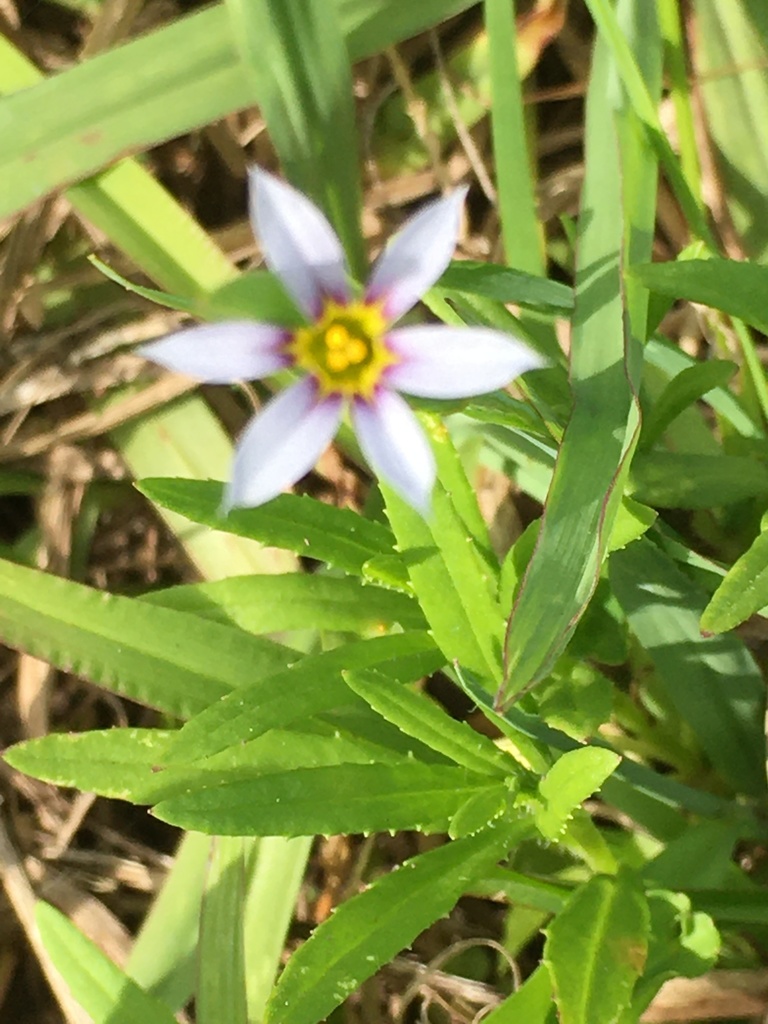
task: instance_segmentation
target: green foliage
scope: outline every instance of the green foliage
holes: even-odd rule
[[[429,924],[448,912],[461,894],[523,836],[531,825],[524,819],[506,826],[488,829],[475,836],[460,839],[403,864],[399,870],[383,877],[367,890],[346,902],[292,958],[275,991],[268,1009],[267,1020],[271,1024],[313,1024],[324,1017],[382,964],[405,946]]]
[[[42,943],[75,998],[97,1024],[166,1024],[193,997],[199,1024],[316,1024],[466,894],[508,900],[510,945],[523,945],[545,924],[544,960],[486,1019],[493,1024],[635,1024],[667,978],[697,976],[715,965],[723,950],[764,959],[768,904],[750,844],[765,845],[765,691],[758,664],[735,627],[767,609],[768,397],[760,332],[768,333],[768,270],[757,262],[722,258],[704,205],[679,4],[631,0],[586,0],[597,32],[586,103],[584,182],[578,218],[559,239],[545,238],[535,207],[537,124],[523,102],[522,80],[531,64],[512,0],[487,0],[478,36],[447,54],[448,81],[458,72],[457,115],[448,111],[441,74],[413,63],[413,96],[387,96],[361,147],[351,66],[469,9],[469,0],[227,0],[100,53],[46,79],[10,41],[0,36],[0,218],[13,216],[55,190],[114,247],[102,285],[201,319],[257,318],[292,327],[303,319],[278,280],[266,270],[239,271],[217,242],[156,179],[140,151],[258,104],[275,154],[284,174],[325,208],[361,280],[369,255],[360,228],[360,154],[371,160],[371,181],[425,163],[424,139],[414,134],[414,110],[444,143],[469,110],[472,123],[489,113],[505,265],[457,259],[424,299],[435,317],[527,336],[552,365],[527,376],[515,396],[502,391],[456,403],[416,403],[439,466],[431,518],[422,518],[383,484],[362,513],[287,493],[259,508],[219,513],[231,439],[200,394],[114,429],[110,439],[200,571],[201,580],[128,597],[33,570],[35,536],[1,547],[0,641],[163,716],[158,726],[56,732],[10,746],[3,757],[10,767],[55,784],[137,804],[189,831],[123,973],[51,906],[37,906]],[[765,255],[766,140],[753,129],[768,118],[765,54],[768,22],[758,0],[693,0],[699,38],[693,56],[729,209],[746,253]],[[361,856],[358,889],[280,966],[313,835],[399,831],[447,836],[391,872]],[[676,259],[652,263],[658,171],[675,195],[693,243]],[[512,529],[489,527],[477,496],[479,466],[508,476],[521,518]],[[702,306],[709,358],[696,359],[659,333],[678,299]],[[474,706],[451,715],[421,680],[436,673],[456,681]],[[46,495],[38,469],[0,474],[0,494]],[[680,155],[674,153],[658,116],[663,69],[675,108]],[[44,293],[54,265],[42,262],[34,271]],[[546,276],[555,259],[574,285]],[[483,213],[478,192],[469,207],[472,221]],[[570,373],[558,340],[568,335]],[[342,431],[343,454],[360,461]]]
[[[552,978],[560,1020],[565,1024],[590,1024],[595,1021],[616,1021],[630,1002],[634,985],[645,965],[650,931],[650,912],[640,881],[624,870],[615,878],[596,876],[576,891],[564,910],[548,928],[544,959]]]
[[[309,498],[284,495],[257,509],[235,509],[225,518],[219,514],[223,486],[209,481],[159,480],[146,479],[141,482],[141,490],[153,501],[198,523],[238,535],[259,540],[323,561],[331,568],[337,568],[349,573],[361,573],[367,560],[378,555],[391,553],[393,545],[392,535],[384,526],[362,518],[347,510],[334,508]]]
[[[115,965],[96,945],[82,935],[69,919],[49,905],[41,902],[37,905],[35,917],[42,941],[53,963],[62,976],[73,996],[96,1024],[132,1024],[138,1019],[150,1024],[173,1024],[175,1017],[168,1007],[145,991]]]

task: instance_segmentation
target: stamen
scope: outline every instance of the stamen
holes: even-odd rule
[[[326,344],[329,349],[340,349],[345,348],[350,340],[350,336],[348,331],[342,324],[334,324],[328,328],[325,337]]]
[[[289,350],[297,365],[315,375],[322,394],[335,394],[370,396],[381,377],[383,371],[397,359],[388,348],[384,335],[386,324],[380,307],[374,304],[354,303],[342,305],[329,301],[318,321],[296,331],[289,345]]]
[[[358,364],[363,362],[366,358],[368,354],[368,348],[363,340],[357,338],[351,337],[346,347],[346,354],[351,364]]]

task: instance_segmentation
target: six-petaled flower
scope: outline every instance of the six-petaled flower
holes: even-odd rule
[[[436,473],[432,450],[413,412],[398,392],[425,398],[462,398],[495,390],[525,371],[544,365],[542,359],[521,341],[493,329],[431,325],[392,327],[442,275],[455,251],[466,188],[426,205],[394,236],[376,264],[361,297],[352,287],[342,246],[324,215],[301,193],[258,168],[250,173],[250,214],[268,266],[278,276],[307,320],[298,330],[259,321],[237,320],[188,328],[139,350],[148,359],[211,384],[263,378],[289,366],[305,372],[303,377],[274,398],[246,427],[239,441],[223,508],[261,505],[297,481],[312,468],[333,437],[347,407],[361,447],[372,468],[416,509],[426,514]]]

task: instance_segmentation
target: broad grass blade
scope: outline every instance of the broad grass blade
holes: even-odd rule
[[[655,208],[655,160],[643,145],[643,133],[623,96],[607,41],[598,39],[588,97],[586,172],[579,226],[571,372],[574,406],[555,468],[536,550],[523,580],[508,625],[505,647],[505,679],[496,701],[502,707],[545,675],[568,641],[595,588],[620,499],[623,479],[638,434],[639,416],[635,392],[645,331],[645,298],[639,291],[628,295],[625,309],[621,270],[622,252],[649,251]],[[653,10],[649,5],[622,1],[619,10],[629,39],[648,68],[649,89],[657,93],[660,82],[657,30]]]

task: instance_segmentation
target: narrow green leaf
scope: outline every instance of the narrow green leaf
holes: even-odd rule
[[[546,966],[541,963],[517,990],[494,1010],[483,1018],[485,1024],[552,1024],[556,1021],[555,1005],[552,990],[552,983]]]
[[[630,479],[634,497],[643,503],[662,508],[705,509],[737,503],[751,498],[768,496],[768,466],[758,460],[744,456],[719,455],[714,456],[655,450],[639,453],[633,462]]]
[[[768,530],[759,535],[750,547],[731,567],[702,614],[700,626],[704,633],[721,633],[733,628],[768,605]]]
[[[735,363],[725,360],[713,360],[709,362],[698,363],[684,370],[672,379],[651,408],[644,421],[640,441],[640,448],[650,448],[664,433],[676,417],[695,401],[702,398],[715,388],[726,386],[738,368]]]
[[[143,921],[130,953],[126,969],[129,976],[145,989],[162,1000],[175,1011],[184,1006],[193,994],[196,980],[197,966],[195,961],[201,900],[210,849],[210,838],[189,832],[182,839],[176,851],[173,864]]]
[[[603,37],[596,46],[587,103],[586,170],[579,229],[571,357],[571,376],[574,404],[549,489],[539,540],[512,609],[505,645],[505,679],[496,702],[504,704],[545,676],[573,632],[595,588],[620,499],[623,479],[638,434],[639,420],[636,394],[645,328],[646,295],[628,295],[625,310],[621,268],[623,253],[649,252],[655,209],[655,161],[643,143],[643,134],[630,111],[618,81],[619,72]],[[656,94],[661,83],[653,6],[621,2],[618,9],[626,48],[634,47],[647,69],[648,87]]]
[[[491,774],[504,777],[519,772],[518,764],[486,737],[476,732],[465,723],[457,722],[425,696],[405,687],[394,687],[387,677],[373,671],[365,672],[345,672],[344,677],[348,685],[376,711],[404,732],[449,758],[457,764],[480,774]]]
[[[529,832],[531,827],[527,820],[488,829],[477,835],[455,841],[407,862],[398,870],[385,875],[362,893],[342,904],[328,921],[318,927],[310,939],[291,957],[270,1001],[266,1019],[269,1024],[315,1024],[323,1019],[364,981],[434,921],[448,913],[464,892]]]
[[[426,627],[425,620],[416,602],[398,592],[364,584],[352,577],[338,578],[316,574],[285,574],[231,577],[226,580],[168,588],[143,595],[142,600],[151,604],[186,612],[234,625],[251,633],[261,634],[306,629],[362,632],[371,630],[382,632],[398,623],[405,629]]]
[[[737,396],[730,390],[723,388],[715,388],[703,398],[717,414],[738,434],[747,437],[765,437],[764,430],[747,412]],[[690,366],[699,365],[676,344],[661,337],[650,337],[645,348],[645,359],[650,368],[660,370],[669,380]]]
[[[226,282],[196,302],[196,315],[205,320],[219,320],[245,318],[264,320],[288,327],[297,327],[307,323],[304,314],[299,311],[277,276],[265,270],[253,270],[239,274],[234,280]]]
[[[716,245],[708,225],[700,197],[693,194],[681,170],[678,158],[670,144],[658,114],[658,96],[644,78],[642,62],[632,51],[632,40],[628,37],[620,16],[621,8],[615,8],[609,0],[585,0],[602,38],[610,48],[619,74],[635,115],[642,124],[646,135],[645,147],[649,141],[661,164],[667,178],[684,212],[691,229],[714,250]],[[632,1],[638,17],[648,16],[655,20],[655,7],[645,3],[635,5]],[[661,53],[656,28],[653,32],[654,39],[648,38],[649,46],[644,53]]]
[[[135,1024],[138,1020],[145,1024],[175,1024],[175,1017],[167,1006],[144,991],[89,940],[62,914],[46,903],[40,902],[36,906],[35,917],[43,943],[55,966],[62,975],[75,999],[90,1016],[95,1024]]]
[[[195,760],[256,737],[275,727],[284,727],[309,716],[350,703],[351,694],[340,674],[346,670],[377,668],[394,681],[410,682],[441,667],[445,660],[426,633],[414,631],[405,634],[354,642],[324,653],[306,657],[290,668],[240,688],[236,699],[219,701],[205,713],[197,716],[181,731],[170,754],[171,764]]]
[[[219,515],[223,485],[208,481],[194,481],[170,479],[144,479],[138,488],[154,502],[194,521],[227,532],[255,539],[290,550],[300,555],[315,558],[350,573],[361,574],[364,563],[373,556],[392,553],[395,539],[385,526],[367,520],[350,510],[336,508],[307,497],[283,495],[258,508],[234,510],[225,519]]]
[[[264,837],[258,841],[255,860],[247,890],[243,925],[244,929],[246,960],[248,966],[246,984],[249,1022],[261,1024],[284,952],[287,933],[293,919],[296,901],[302,886],[308,858],[313,845],[314,837],[285,838],[276,836]]]
[[[288,730],[270,729],[250,741],[238,743],[210,757],[197,760],[191,765],[169,763],[167,752],[175,734],[164,730],[130,729],[97,730],[81,733],[52,734],[17,743],[4,753],[4,759],[20,771],[55,784],[133,803],[150,804],[196,787],[209,785],[228,773],[231,778],[238,772],[248,776],[258,772],[290,771],[298,768],[331,766],[346,763],[400,763],[409,756],[428,761],[430,751],[418,744],[415,750],[402,749],[397,732],[393,743],[389,725],[378,719],[385,728],[366,729],[359,717],[350,723],[342,714],[328,720],[310,719]]]
[[[97,257],[93,255],[89,257],[89,262],[102,274],[128,291],[163,307],[194,314],[197,308],[195,300],[174,295],[155,289],[142,286],[133,283]]]
[[[628,272],[652,291],[677,299],[684,299],[706,305],[738,318],[764,332],[768,332],[768,305],[765,300],[768,289],[768,266],[742,261],[718,259],[684,259],[674,262],[639,264],[631,267]]]
[[[514,0],[485,0],[484,13],[488,36],[491,91],[491,122],[499,201],[499,208],[506,261],[513,267],[533,273],[542,273],[544,268],[543,237],[538,220],[520,71],[517,59],[518,44]]]
[[[706,603],[706,595],[678,569],[668,556],[647,540],[643,539],[612,555],[609,568],[611,584],[637,638],[653,660],[668,699],[696,734],[703,749],[718,772],[739,791],[754,796],[763,796],[766,789],[764,719],[765,695],[759,672],[743,643],[733,635],[702,638],[698,622]]]
[[[0,172],[4,187],[0,200],[0,219],[18,210],[57,187],[96,172],[128,151],[136,151],[218,120],[258,100],[241,64],[227,8],[220,4],[178,20],[169,25],[95,57],[2,101],[0,108],[0,134],[13,145],[3,145]],[[372,55],[471,6],[471,0],[425,0],[416,6],[409,0],[392,0],[384,7],[377,1],[337,0],[351,61]],[[15,67],[0,49],[0,68]],[[141,90],[137,90],[135,68],[141,67]],[[168,54],[184,54],[184,61],[169,60]]]
[[[539,794],[544,803],[536,813],[536,825],[546,839],[555,840],[562,834],[575,809],[600,787],[621,761],[620,756],[608,750],[594,747],[586,747],[562,754],[539,783]]]
[[[0,635],[4,642],[43,659],[64,670],[79,674],[110,690],[183,719],[205,708],[241,682],[279,671],[299,658],[296,652],[264,638],[254,637],[234,628],[130,598],[112,595],[28,568],[0,561]]]
[[[511,808],[512,786],[501,784],[477,792],[465,801],[452,818],[447,832],[451,839],[461,838],[475,834],[489,827],[506,812]]]
[[[239,837],[217,837],[213,839],[207,880],[201,910],[199,948],[199,975],[195,998],[196,1024],[247,1024],[246,993],[246,972],[243,927],[243,908],[245,893],[245,841]]]
[[[174,734],[170,730],[126,728],[74,733],[54,733],[16,744],[4,752],[4,759],[18,770],[61,786],[93,792],[116,799],[135,801],[145,789],[151,791],[154,772],[163,764],[166,750]]]
[[[609,1024],[616,1021],[630,1001],[634,984],[643,969],[647,955],[650,921],[648,905],[638,880],[628,872],[621,872],[617,878],[596,876],[576,891],[566,907],[548,927],[544,958],[553,982],[561,1024]]]
[[[759,128],[768,116],[768,31],[763,0],[741,0],[735,3],[719,3],[715,0],[696,0],[692,12],[696,25],[695,40],[691,48],[698,91],[705,113],[707,129],[725,200],[741,243],[748,254],[764,262],[768,253],[768,231],[765,224],[763,198],[768,190],[768,142]]]
[[[160,802],[153,811],[161,819],[184,828],[220,835],[276,835],[291,836],[364,832],[403,829],[417,829],[428,833],[446,831],[452,817],[463,803],[476,793],[490,787],[488,776],[479,776],[457,767],[424,765],[415,762],[396,765],[372,764],[349,764],[256,775],[245,779],[241,770],[233,782],[222,775],[207,788],[196,789]]]
[[[574,301],[573,289],[562,283],[516,269],[493,264],[468,260],[452,262],[440,279],[438,289],[441,293],[456,292],[469,295],[476,295],[504,303],[513,303],[539,310],[562,314],[568,313],[573,309]]]
[[[364,275],[365,257],[360,228],[361,196],[353,87],[349,61],[337,6],[324,0],[283,0],[277,5],[267,0],[226,0],[235,42],[241,56],[244,71],[251,80],[272,141],[289,178],[324,209],[342,241],[358,278]]]
[[[455,451],[444,425],[434,417],[423,417],[437,455],[439,478],[433,492],[429,522],[412,509],[389,488],[382,486],[388,516],[397,540],[397,548],[406,566],[415,592],[435,639],[448,661],[457,659],[485,677],[498,682],[501,676],[500,660],[503,623],[501,611],[495,598],[498,566],[488,548],[486,526],[477,522],[479,516],[475,495],[468,496],[466,479],[456,463]]]

